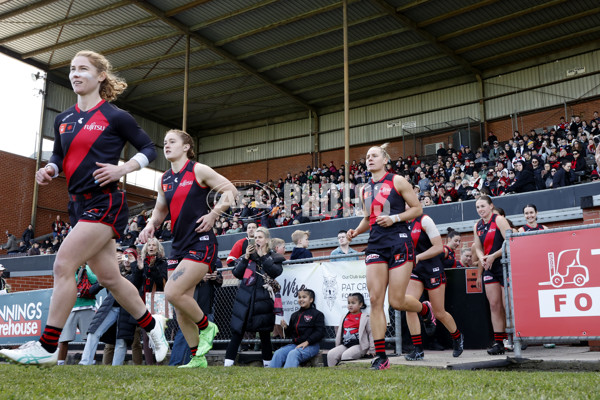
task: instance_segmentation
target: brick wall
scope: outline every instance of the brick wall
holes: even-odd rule
[[[0,243],[6,243],[6,238],[4,233],[7,229],[19,239],[31,220],[34,183],[35,175],[35,160],[30,158],[0,151],[0,171],[2,171],[2,179],[0,179],[0,192],[2,196],[2,207],[0,207]],[[39,187],[38,204],[35,225],[35,233],[37,237],[51,232],[51,226],[58,214],[64,221],[68,221],[68,211],[67,182],[63,175],[62,175],[54,179],[51,184]],[[127,185],[129,206],[154,200],[156,195],[154,191],[129,185]],[[0,254],[6,254],[6,250],[0,250]]]

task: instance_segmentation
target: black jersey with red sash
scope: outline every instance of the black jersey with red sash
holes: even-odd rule
[[[483,219],[479,220],[476,226],[476,231],[482,246],[484,255],[488,255],[493,253],[500,249],[501,249],[504,239],[500,230],[496,223],[497,214],[493,214],[489,222],[485,223]],[[494,261],[494,265],[500,265],[500,258],[498,258]]]
[[[422,215],[414,219],[411,224],[411,236],[414,248],[417,255],[426,251],[433,246],[427,233],[422,229],[422,219],[427,215],[423,214]]]
[[[530,226],[527,224],[523,226],[523,228],[525,232],[534,231],[544,230],[545,229],[541,224],[537,224],[537,225],[535,228]]]
[[[195,231],[198,225],[197,220],[210,212],[208,198],[211,188],[201,186],[196,180],[194,169],[196,162],[189,160],[177,174],[171,168],[162,175],[162,187],[171,217],[171,229],[173,237],[170,259],[176,259],[184,256],[191,250],[201,250],[209,246],[216,246],[217,241],[212,228],[205,232],[199,233]]]
[[[67,181],[69,194],[81,194],[99,191],[100,188],[92,174],[96,170],[100,168],[96,162],[118,165],[122,150],[127,141],[131,142],[138,151],[143,153],[151,163],[156,157],[156,153],[153,143],[130,114],[103,100],[94,107],[87,111],[82,111],[76,104],[57,116],[54,123],[55,139],[53,153],[49,161],[57,165],[60,171],[64,171]],[[109,188],[116,189],[116,182],[111,184]]]
[[[405,202],[402,196],[396,189],[393,182],[395,174],[387,173],[379,181],[375,182],[371,178],[363,188],[363,198],[365,206],[370,210],[370,216],[369,221],[370,227],[369,246],[373,248],[386,248],[396,246],[400,243],[408,240],[410,231],[409,226],[405,221],[398,222],[389,227],[382,227],[376,223],[377,216],[382,215],[386,216],[399,214],[405,211]]]
[[[442,263],[444,266],[444,268],[455,268],[458,266],[454,250],[449,247],[450,246],[444,245],[443,247],[445,251],[442,255]]]

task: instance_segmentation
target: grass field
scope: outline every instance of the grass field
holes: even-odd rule
[[[413,367],[395,366],[387,371],[371,371],[362,365],[341,366],[337,368],[304,368],[284,370],[265,369],[252,367],[212,367],[200,370],[179,370],[173,367],[95,366],[70,366],[42,368],[0,364],[0,399],[50,399],[61,398],[87,400],[94,399],[176,399],[199,398],[266,399],[288,398],[293,399],[365,399],[378,398],[397,399],[401,398],[422,399],[600,399],[600,379],[598,373],[498,371],[452,371]]]

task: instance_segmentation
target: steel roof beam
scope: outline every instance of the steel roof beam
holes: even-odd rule
[[[426,78],[432,76],[461,69],[461,66],[448,67],[450,68],[441,69],[426,73],[418,75],[414,75],[409,77],[393,81],[386,82],[376,85],[370,85],[366,87],[358,89],[352,90],[350,92],[351,95],[383,87],[390,86],[398,84],[412,81],[418,79]],[[309,101],[313,104],[324,101],[341,97],[344,94],[336,94],[328,96],[322,98],[316,99]]]
[[[129,85],[133,86],[157,80],[164,79],[183,74],[184,72],[184,67],[179,69],[175,69],[174,71],[162,74],[152,76],[130,82]],[[230,61],[221,59],[207,63],[199,65],[189,68],[189,72],[194,72],[198,71],[212,68],[219,65],[228,64]],[[248,75],[244,73],[245,74],[238,74],[239,76]]]
[[[187,122],[193,127],[197,127],[200,129],[208,125],[212,127],[218,127],[220,123],[225,122],[230,122],[233,120],[240,120],[240,123],[245,123],[244,119],[250,117],[255,117],[254,120],[263,119],[269,116],[267,114],[277,113],[288,110],[296,110],[293,112],[298,112],[298,107],[293,105],[286,105],[284,106],[272,107],[267,109],[263,111],[253,111],[239,114],[235,114],[235,116],[229,116],[217,118],[212,118],[208,119],[204,118],[200,115],[196,118],[200,119],[197,121]]]
[[[163,11],[148,3],[140,2],[136,6],[154,15],[169,25],[185,34],[189,34],[191,38],[203,45],[205,45],[208,49],[221,57],[230,61],[241,69],[263,81],[269,85],[309,110],[316,112],[314,108],[303,99],[295,95],[285,88],[275,84],[268,78],[249,65],[239,61],[230,53],[218,47],[214,43],[195,32],[191,32],[189,27],[174,19],[166,16]]]
[[[320,56],[344,50],[343,49],[343,44],[335,47],[329,48],[321,51],[315,52],[298,57],[294,59],[287,60],[277,63],[262,67],[258,69],[259,72],[263,72],[291,64],[292,64],[310,59]],[[378,35],[372,36],[348,44],[349,48],[350,47],[356,46],[375,41],[381,39],[385,38],[405,32],[410,30],[407,28],[404,28],[396,30],[382,33]]]
[[[179,14],[197,6],[201,5],[209,2],[213,0],[197,0],[193,1],[190,1],[179,7],[169,10],[165,12],[165,15],[169,17]]]
[[[517,49],[508,52],[497,54],[493,56],[482,59],[479,59],[474,62],[476,64],[485,64],[485,63],[516,54],[532,50],[549,45],[557,43],[561,43],[567,40],[575,38],[600,31],[600,25],[583,31],[576,32],[565,36],[561,36],[541,43],[537,43]],[[520,60],[517,62],[521,62],[524,60]]]
[[[190,27],[190,30],[195,31],[206,27],[215,23],[223,21],[228,19],[245,13],[251,11],[255,10],[276,2],[281,0],[266,0],[259,3],[254,4],[247,7],[232,11],[232,12],[219,16],[203,22],[197,24]]]
[[[215,45],[220,46],[257,34],[273,29],[304,19],[340,8],[343,5],[340,3],[334,3],[321,8],[320,8],[283,20],[278,21],[254,30],[250,30],[234,36],[215,42]],[[352,0],[351,3],[355,3],[359,0]]]
[[[395,65],[380,69],[374,70],[360,74],[353,74],[350,78],[350,80],[355,80],[370,76],[376,75],[400,69],[404,67],[407,67],[420,64],[437,59],[445,56],[435,55],[423,59],[419,59],[409,62],[398,65]],[[324,87],[335,85],[343,83],[343,79],[336,79],[338,80],[328,81],[324,83],[307,87],[294,91],[294,93],[303,93],[305,92],[323,88]]]
[[[236,56],[239,61],[256,55],[261,53],[270,51],[293,44],[306,40],[337,31],[342,29],[342,24],[334,26],[313,33],[297,37],[284,42],[278,43],[246,53]],[[363,18],[349,23],[348,26],[350,27],[384,17],[389,15],[386,13],[381,13]]]
[[[416,22],[397,12],[395,8],[391,6],[384,0],[370,0],[379,7],[391,15],[403,25],[407,27],[429,42],[437,49],[452,58],[456,62],[463,67],[464,70],[469,73],[475,75],[480,75],[481,71],[472,66],[467,60],[457,55],[457,53],[447,46],[439,42],[438,39],[426,31],[418,27]]]
[[[532,13],[537,12],[545,8],[557,5],[565,2],[570,0],[554,0],[539,5],[518,11],[517,12],[500,17],[478,24],[469,26],[469,27],[444,35],[438,37],[438,40],[443,42],[452,38],[464,35],[471,32],[490,26],[523,16]]]
[[[592,15],[598,14],[600,11],[600,7],[590,9],[577,14],[570,15],[560,19],[551,21],[522,30],[511,33],[503,36],[499,36],[483,42],[479,42],[469,46],[456,50],[456,54],[461,54],[507,40],[517,37],[523,36],[538,31],[583,18]]]
[[[142,46],[171,38],[177,36],[182,36],[178,31],[169,33],[157,36],[140,41],[131,43],[121,46],[101,51],[104,56],[108,55],[123,51],[129,50],[129,49]],[[52,65],[48,68],[51,70],[56,69],[70,65],[70,60],[66,60]]]
[[[88,12],[71,17],[59,20],[33,29],[0,39],[0,45],[14,41],[58,27],[70,24],[96,15],[108,11],[132,4],[132,0],[123,0],[121,1],[104,7],[100,9],[96,9]]]
[[[21,56],[24,58],[30,58],[50,51],[54,51],[58,49],[67,47],[76,44],[84,42],[91,39],[106,35],[126,29],[145,24],[149,22],[156,21],[158,18],[154,16],[145,18],[122,25],[117,26],[85,36],[42,48],[26,53]]]
[[[417,23],[417,26],[421,28],[430,25],[441,22],[448,19],[474,10],[482,7],[490,5],[499,1],[500,0],[487,0],[483,1],[480,1],[474,4],[458,9],[448,12],[446,12],[436,17],[431,18],[427,20]],[[399,12],[398,7],[395,11]]]
[[[205,80],[189,84],[188,87],[191,88],[195,88],[207,85],[224,81],[241,77],[248,76],[245,72],[241,72],[208,80]],[[128,101],[134,101],[174,92],[181,91],[183,90],[183,86],[176,87],[148,93],[134,97],[128,99]]]
[[[399,12],[425,4],[429,2],[431,0],[416,0],[414,1],[398,7],[396,8],[397,12]]]
[[[175,58],[185,56],[186,52],[185,50],[180,50],[182,51],[178,51],[146,59],[144,59],[117,67],[113,69],[116,72],[132,69],[145,65]],[[191,52],[201,51],[207,48],[204,46],[198,46],[191,49]]]
[[[0,15],[0,20],[8,19],[33,10],[53,3],[59,0],[44,0],[31,4],[25,6],[5,13]]]

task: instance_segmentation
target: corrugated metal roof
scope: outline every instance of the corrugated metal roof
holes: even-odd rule
[[[151,0],[122,5],[120,0],[60,0],[20,13],[15,11],[26,5],[35,5],[34,0],[4,2],[0,4],[0,50],[24,57],[63,80],[67,77],[69,61],[76,51],[86,48],[106,53],[121,75],[134,84],[120,100],[120,105],[138,111],[149,110],[147,116],[163,124],[180,123],[182,109],[185,32],[192,29],[190,65],[190,109],[199,114],[190,118],[189,131],[198,134],[207,129],[310,109],[319,112],[319,108],[342,104],[342,9],[340,0],[275,1],[271,0],[213,0],[206,2],[187,0]],[[525,59],[584,48],[600,41],[600,14],[598,0],[506,0],[502,1],[444,0],[415,1],[411,0],[350,0],[348,8],[351,99],[366,99],[396,91],[457,78],[470,82],[478,72],[485,77],[491,70],[524,68],[535,59],[524,63]],[[62,27],[51,25],[66,18],[76,19]],[[85,19],[77,17],[93,11],[98,13]],[[40,32],[31,30],[47,26]]]

